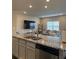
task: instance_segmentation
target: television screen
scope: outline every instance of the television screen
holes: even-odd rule
[[[24,20],[24,29],[34,29],[35,27],[35,21],[32,21]]]

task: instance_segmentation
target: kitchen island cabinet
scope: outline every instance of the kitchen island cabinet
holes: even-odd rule
[[[25,49],[25,41],[23,40],[19,40],[19,46],[18,51],[19,49],[18,54],[19,52],[19,58],[17,59],[26,59],[25,54],[26,54]]]
[[[27,56],[26,54],[27,58],[28,59],[35,59],[35,43],[27,41],[26,47],[27,51]]]
[[[65,55],[64,54],[66,53],[63,52],[65,50],[65,44],[62,44],[60,43],[60,41],[58,40],[58,37],[56,38],[56,37],[53,37],[52,42],[50,38],[47,39],[33,40],[33,39],[24,38],[23,36],[18,36],[17,34],[16,36],[13,36],[13,47],[12,48],[13,48],[13,52],[12,52],[15,56],[18,56],[18,59],[64,59],[64,57]],[[45,49],[46,48],[46,49],[55,49],[55,51],[51,50],[52,51],[52,53],[54,53],[54,54],[51,54],[51,52],[49,53],[47,50],[46,51],[42,49]],[[41,45],[41,47],[38,48],[37,50],[37,47],[36,47],[38,43],[38,45]],[[15,44],[16,41],[19,43],[17,45]],[[15,39],[14,38],[16,38],[17,40],[15,41]],[[58,52],[55,54],[54,52]],[[42,50],[38,49],[41,48]],[[17,53],[15,51],[17,51]],[[59,44],[61,44],[59,45]],[[50,40],[50,41],[49,40]],[[55,40],[55,41],[54,41]],[[17,47],[17,48],[16,47]],[[49,47],[50,47],[50,48]],[[50,50],[49,50],[50,51]],[[46,51],[47,51],[47,52]],[[63,56],[64,55],[64,56]]]
[[[18,46],[19,48],[18,43],[18,39],[16,38],[12,38],[12,53],[17,59],[18,57]]]

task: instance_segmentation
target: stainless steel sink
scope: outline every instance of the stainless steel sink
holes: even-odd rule
[[[32,37],[33,40],[38,40],[43,38],[37,37]]]
[[[34,36],[25,36],[24,38],[36,40],[42,39],[42,38]]]

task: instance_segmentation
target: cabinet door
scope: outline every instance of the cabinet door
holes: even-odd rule
[[[25,54],[25,58],[27,59],[27,44],[25,48],[26,48]]]
[[[39,49],[36,49],[35,55],[35,59],[40,59],[39,53]]]
[[[25,46],[19,45],[19,59],[25,59]]]
[[[35,59],[35,48],[27,47],[27,59]]]
[[[18,44],[17,43],[19,42],[16,42],[15,47],[15,56],[18,57]]]
[[[15,52],[15,41],[13,37],[12,39],[12,53],[14,56]]]
[[[16,38],[13,38],[12,47],[12,51],[13,55],[17,57],[18,59],[18,42]]]

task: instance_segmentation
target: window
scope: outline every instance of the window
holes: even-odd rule
[[[59,22],[57,21],[51,21],[53,22],[50,21],[48,22],[47,23],[47,30],[52,30],[53,31],[54,30],[59,31]]]
[[[30,28],[33,29],[35,28],[35,23],[30,23]]]

